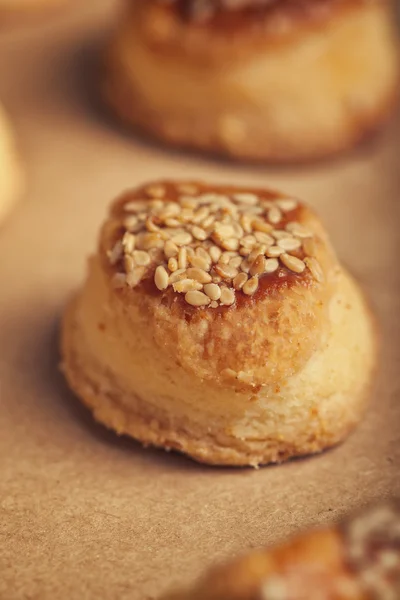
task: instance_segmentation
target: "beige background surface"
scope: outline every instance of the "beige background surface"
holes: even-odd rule
[[[399,224],[400,208],[399,137],[400,119],[393,123],[384,137],[335,163],[293,170],[242,167],[174,153],[133,137],[126,136],[91,107],[88,98],[90,55],[112,22],[113,2],[93,0],[0,33],[0,95],[14,120],[27,170],[28,193],[0,232],[0,599],[151,599],[172,584],[192,580],[210,561],[280,539],[302,527],[333,521],[354,507],[400,492],[400,368],[400,313]],[[187,177],[277,186],[306,198],[318,210],[328,225],[339,254],[362,282],[375,307],[380,322],[383,343],[380,371],[371,409],[358,431],[343,446],[317,457],[257,471],[205,468],[176,455],[144,450],[130,440],[120,440],[94,424],[66,388],[57,370],[57,330],[62,306],[83,277],[86,255],[94,247],[96,232],[110,200],[124,188],[158,176]]]

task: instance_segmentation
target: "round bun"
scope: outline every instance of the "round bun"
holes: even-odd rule
[[[17,200],[22,188],[22,175],[17,155],[13,133],[7,117],[0,105],[0,225],[8,214]]]
[[[317,452],[342,440],[358,421],[364,407],[375,358],[375,340],[370,316],[358,286],[340,267],[318,217],[297,200],[274,191],[189,183],[159,182],[131,191],[115,202],[101,232],[98,253],[89,260],[89,275],[83,289],[70,305],[64,318],[62,342],[63,368],[71,386],[94,413],[96,418],[121,434],[128,434],[144,443],[180,450],[200,461],[216,464],[247,465],[281,461],[293,456]]]
[[[106,51],[102,88],[106,103],[124,121],[176,145],[195,148],[247,160],[295,162],[323,157],[347,148],[358,142],[385,120],[395,103],[398,85],[398,49],[391,0],[255,0],[207,2],[196,0],[137,0],[129,3],[128,11]]]
[[[333,528],[305,533],[276,548],[260,550],[213,569],[192,589],[168,596],[166,600],[397,600],[400,596],[400,509],[397,503],[370,508],[351,518],[344,524]]]

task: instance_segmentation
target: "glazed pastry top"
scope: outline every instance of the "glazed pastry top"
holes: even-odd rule
[[[181,183],[164,182],[144,187],[126,194],[114,204],[107,230],[105,250],[110,264],[115,270],[113,281],[116,287],[128,286],[133,289],[140,285],[147,292],[169,295],[171,302],[181,297],[191,306],[215,309],[222,306],[241,305],[251,300],[270,294],[279,287],[322,285],[324,281],[324,272],[318,258],[322,242],[313,230],[304,224],[309,210],[298,200],[270,190],[243,190],[227,186],[208,186],[198,183]]]

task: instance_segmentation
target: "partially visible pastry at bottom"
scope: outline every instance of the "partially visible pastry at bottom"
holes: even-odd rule
[[[304,533],[275,548],[266,548],[252,553],[212,569],[192,589],[169,595],[163,600],[398,600],[400,596],[400,505],[394,502],[365,509],[338,526]]]
[[[16,148],[16,144],[12,127],[9,121],[8,117],[0,106],[0,224],[9,213],[18,199],[22,190],[23,178],[19,159]]]
[[[178,182],[159,182],[131,191],[115,202],[101,231],[98,252],[89,260],[87,281],[65,313],[62,330],[62,366],[71,387],[100,421],[121,434],[127,434],[147,444],[178,450],[202,462],[223,465],[258,465],[318,452],[343,440],[362,418],[374,370],[376,343],[373,321],[360,288],[338,262],[322,224],[312,211],[298,200],[270,190]]]

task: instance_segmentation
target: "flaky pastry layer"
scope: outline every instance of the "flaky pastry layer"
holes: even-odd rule
[[[281,461],[289,457],[317,452],[341,441],[358,422],[365,406],[375,358],[375,343],[370,316],[358,289],[347,275],[341,273],[337,292],[329,303],[329,330],[320,347],[299,372],[279,382],[273,381],[257,390],[236,388],[235,382],[229,380],[219,385],[198,378],[181,367],[174,356],[164,350],[149,333],[148,322],[113,298],[97,260],[92,259],[89,279],[82,294],[70,306],[63,323],[63,369],[72,388],[89,407],[97,419],[121,434],[128,434],[144,443],[180,450],[199,460],[213,464],[252,465]]]

